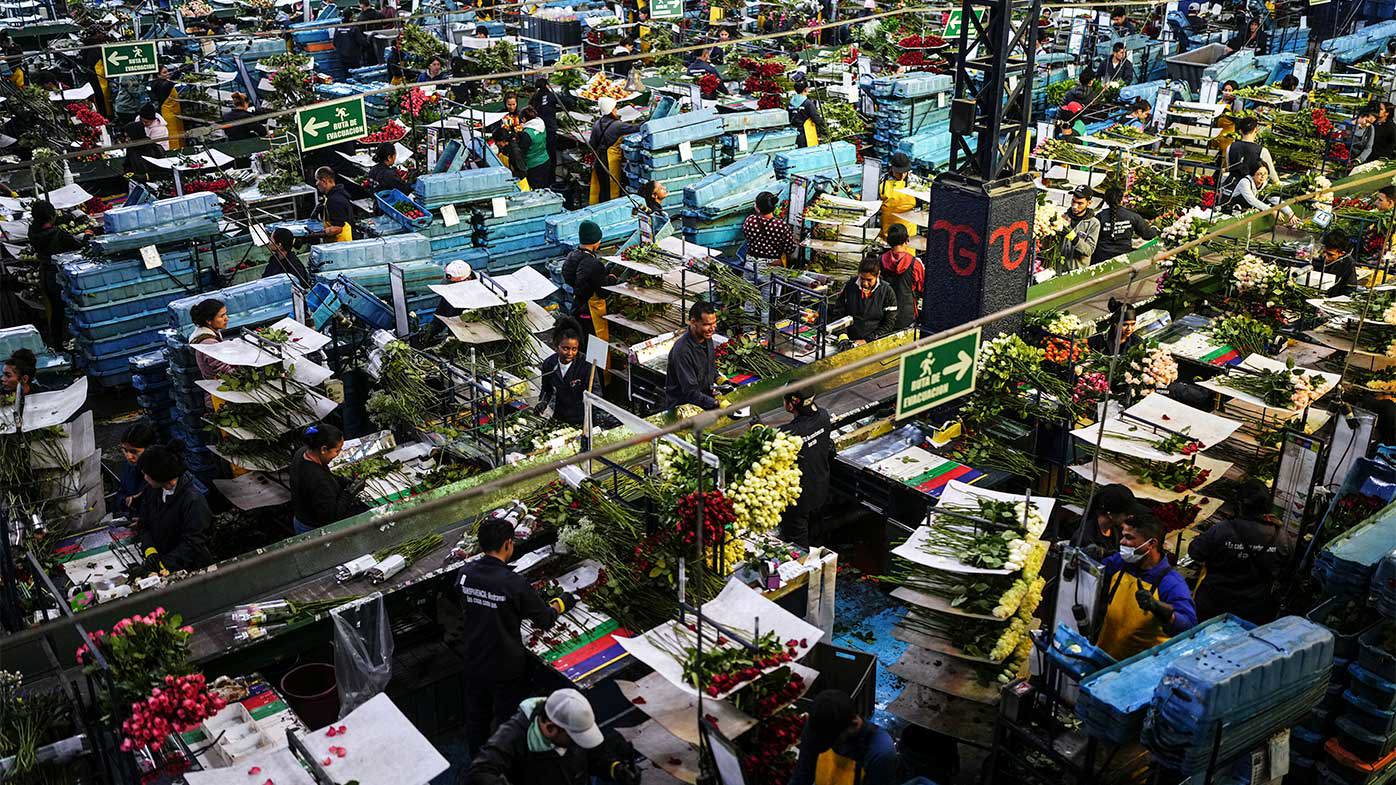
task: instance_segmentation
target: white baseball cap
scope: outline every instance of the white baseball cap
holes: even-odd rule
[[[600,116],[610,115],[616,109],[617,103],[616,99],[608,96],[604,96],[597,100]]]
[[[445,273],[448,278],[459,281],[467,279],[471,276],[472,272],[471,266],[463,260],[454,260],[447,265],[445,269]]]
[[[603,743],[604,738],[602,733],[595,723],[594,712],[586,698],[577,690],[568,688],[555,691],[548,698],[545,705],[545,712],[550,722],[564,729],[575,744],[586,750],[594,749]]]

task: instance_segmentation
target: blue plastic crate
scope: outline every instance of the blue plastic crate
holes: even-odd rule
[[[1350,685],[1352,693],[1380,710],[1391,710],[1396,709],[1396,683],[1382,678],[1365,669],[1358,663],[1354,662],[1349,665],[1348,671],[1352,678]]]
[[[108,233],[121,233],[173,224],[193,218],[222,215],[221,199],[213,192],[202,192],[159,200],[152,203],[129,207],[117,207],[103,213],[104,230]]]
[[[330,286],[343,308],[356,316],[372,327],[383,329],[391,329],[395,324],[395,318],[392,309],[370,291],[344,276],[339,276]],[[307,304],[311,309],[318,308],[318,304],[312,304],[308,295]]]
[[[1051,646],[1046,655],[1063,670],[1079,680],[1096,671],[1114,664],[1116,660],[1108,654],[1094,645],[1077,631],[1063,625],[1058,625]]]
[[[382,213],[409,232],[419,230],[430,226],[432,222],[432,216],[425,206],[417,202],[410,196],[399,191],[390,189],[375,193],[375,200]],[[402,213],[399,207],[405,202],[421,210],[423,216],[416,218],[410,218]]]
[[[230,327],[240,327],[264,322],[273,314],[289,315],[291,310],[290,277],[281,274],[248,282],[201,294],[173,300],[167,306],[169,326],[185,336],[192,332],[193,325],[190,313],[194,306],[206,299],[215,298],[223,301],[229,313]]]

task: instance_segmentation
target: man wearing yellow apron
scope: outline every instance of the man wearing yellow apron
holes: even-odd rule
[[[793,785],[895,785],[906,779],[900,777],[895,742],[887,731],[859,716],[850,696],[843,691],[831,689],[822,692],[813,700],[800,741],[798,759],[789,783]]]
[[[598,117],[589,136],[588,145],[596,159],[592,170],[589,204],[597,204],[619,196],[623,159],[620,143],[623,137],[638,130],[638,126],[621,120],[617,111],[615,98],[603,97],[598,100]]]
[[[171,79],[168,67],[162,65],[151,83],[150,90],[151,103],[157,108],[167,127],[168,139],[168,150],[173,151],[181,149],[183,145],[184,125],[180,116],[181,108],[175,83]]]
[[[597,253],[602,240],[602,231],[596,222],[588,220],[580,223],[578,236],[579,244],[566,257],[562,270],[563,281],[572,287],[574,303],[572,314],[586,330],[604,340],[609,338],[608,326],[605,319],[606,303],[601,287],[614,282]]]
[[[1162,528],[1152,517],[1138,516],[1121,526],[1119,552],[1103,559],[1107,607],[1096,645],[1120,661],[1162,643],[1197,624],[1195,604],[1185,581],[1164,557],[1161,550]]]
[[[794,90],[789,101],[788,111],[791,124],[798,130],[797,143],[798,147],[813,147],[819,145],[821,136],[827,136],[828,131],[817,100],[807,96],[808,82],[802,73],[797,73],[792,81]]]
[[[888,173],[881,185],[879,196],[882,201],[881,216],[881,231],[884,238],[893,224],[905,226],[909,237],[917,236],[918,228],[913,222],[902,219],[897,215],[914,210],[916,206],[916,199],[904,190],[908,183],[907,176],[911,168],[911,161],[905,153],[897,152],[892,155],[889,161]]]
[[[335,171],[327,166],[320,166],[315,173],[316,188],[322,196],[316,210],[316,215],[323,223],[323,230],[307,235],[309,239],[321,238],[325,242],[353,241],[353,232],[350,223],[353,216],[353,206],[346,190],[342,185],[337,184]]]

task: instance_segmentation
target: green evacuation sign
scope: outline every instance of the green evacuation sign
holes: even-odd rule
[[[959,9],[950,11],[942,37],[947,41],[952,42],[960,36],[963,25],[963,11]],[[982,24],[987,12],[986,10],[981,10],[976,13],[976,16]]]
[[[157,73],[159,67],[156,47],[155,43],[138,43],[129,43],[102,45],[101,50],[106,78],[113,78]]]
[[[297,137],[302,153],[360,138],[369,133],[362,95],[299,110],[296,114]]]
[[[908,352],[900,357],[896,406],[896,417],[900,419],[940,405],[974,391],[976,383],[978,354],[982,328],[975,329]]]
[[[651,0],[650,8],[651,12],[651,18],[656,19],[679,18],[683,16],[684,10],[684,0]]]

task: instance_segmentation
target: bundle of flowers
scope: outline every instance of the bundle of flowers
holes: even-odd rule
[[[1207,210],[1201,207],[1194,207],[1189,209],[1168,226],[1162,229],[1160,233],[1160,241],[1169,248],[1180,246],[1205,235],[1212,224]]]
[[[1165,534],[1184,529],[1193,524],[1201,511],[1201,507],[1193,501],[1194,497],[1186,495],[1182,498],[1155,506],[1153,510],[1154,517],[1163,526]]]
[[[1123,454],[1111,454],[1109,460],[1125,469],[1139,482],[1180,493],[1192,490],[1204,484],[1210,478],[1210,470],[1201,468],[1191,461],[1181,461],[1170,463],[1139,458]]]
[[[722,85],[721,79],[716,74],[706,73],[699,78],[698,83],[701,93],[705,99],[710,99],[715,97],[719,91]]]
[[[1072,401],[1080,406],[1105,400],[1110,390],[1108,378],[1104,373],[1092,371],[1081,374],[1078,378],[1072,390]]]
[[[743,92],[758,97],[758,109],[778,108],[783,105],[784,93],[793,89],[793,82],[785,73],[794,66],[794,62],[784,57],[769,56],[761,59],[744,56],[738,60],[738,67],[748,75],[743,83]]]
[[[1034,234],[1039,239],[1049,239],[1065,233],[1070,229],[1070,223],[1064,211],[1054,203],[1044,200],[1037,205],[1034,220]]]
[[[1316,206],[1331,208],[1335,199],[1335,194],[1331,189],[1333,184],[1329,178],[1319,175],[1314,180],[1313,186],[1318,192],[1312,201]]]
[[[223,698],[208,691],[204,675],[196,673],[177,677],[172,675],[165,676],[162,686],[154,688],[145,700],[131,704],[131,714],[122,724],[122,731],[125,737],[121,743],[121,749],[128,752],[146,746],[160,746],[171,733],[183,733],[195,728],[204,720],[215,715],[225,707],[226,702]]]
[[[1212,324],[1210,331],[1214,339],[1232,347],[1245,355],[1261,352],[1267,347],[1274,336],[1274,330],[1268,325],[1243,314],[1235,314],[1218,319]]]
[[[794,749],[800,740],[806,717],[803,712],[788,710],[762,721],[737,740],[742,753],[743,768],[750,782],[782,785],[790,780],[797,758]]]
[[[695,491],[680,498],[677,504],[678,524],[679,536],[685,545],[696,544],[699,525],[699,517],[701,512],[703,538],[704,543],[710,545],[715,543],[727,533],[728,527],[736,522],[736,517],[731,500],[720,490],[712,490],[700,494]]]
[[[202,17],[212,15],[212,8],[208,3],[203,0],[190,0],[180,6],[181,12],[187,17]]]
[[[400,96],[398,103],[404,115],[414,121],[424,123],[431,123],[441,119],[440,104],[440,95],[435,93],[428,95],[422,88],[414,86]]]
[[[79,144],[80,149],[86,150],[96,148],[100,143],[101,129],[109,123],[106,118],[86,103],[74,102],[66,105],[65,109],[77,124],[76,140]]]
[[[1141,430],[1140,426],[1131,426],[1126,432],[1111,431],[1111,438],[1147,444],[1162,453],[1176,454],[1191,456],[1205,449],[1205,445],[1200,441],[1189,436],[1190,426],[1184,427],[1181,431],[1173,433],[1160,433]]]
[[[682,640],[692,640],[695,645],[685,647],[678,659],[682,665],[684,681],[691,684],[707,684],[703,689],[708,696],[716,697],[762,676],[765,672],[794,660],[803,648],[808,648],[808,642],[803,640],[789,640],[782,643],[774,632],[766,632],[751,642],[755,647],[755,651],[735,643],[713,628],[705,626],[703,633],[705,640],[701,652],[697,645],[697,625],[689,622],[685,627],[673,627]],[[689,636],[682,633],[685,628]]]
[[[1154,345],[1131,351],[1129,363],[1125,369],[1124,378],[1134,396],[1138,398],[1170,385],[1178,379],[1178,367],[1176,362],[1168,351]]]
[[[395,119],[390,119],[384,127],[357,140],[361,144],[374,145],[386,142],[395,142],[400,140],[408,133],[408,129]]]
[[[957,561],[967,566],[985,569],[1000,569],[1015,572],[1022,569],[1025,562],[1031,554],[1034,543],[1019,535],[1025,533],[1008,530],[978,531],[962,523],[951,523],[938,519],[922,547],[927,553]]]
[[[1304,369],[1295,366],[1291,357],[1284,370],[1265,369],[1254,373],[1225,375],[1217,380],[1222,385],[1251,395],[1261,400],[1268,406],[1301,411],[1317,400],[1326,389],[1326,383],[1322,376],[1316,373],[1306,373]]]
[[[800,497],[800,472],[797,462],[802,442],[801,438],[766,428],[754,428],[747,433],[758,433],[763,453],[736,481],[730,482],[728,492],[733,501],[739,532],[771,530],[777,526],[785,509]]]
[[[898,43],[898,47],[902,49],[916,49],[920,48],[935,49],[939,49],[948,46],[948,42],[940,36],[932,34],[918,35],[913,34],[902,38]]]
[[[1232,275],[1232,282],[1238,292],[1265,295],[1287,285],[1288,277],[1284,270],[1251,254],[1246,254],[1237,262]]]
[[[147,615],[135,615],[119,620],[107,634],[98,629],[90,634],[91,645],[100,651],[107,664],[112,684],[109,711],[119,706],[124,707],[145,699],[154,687],[167,676],[182,676],[190,673],[188,642],[194,629],[183,625],[180,616],[167,613],[163,607],[158,607]],[[89,657],[89,644],[84,644],[75,651],[75,660],[86,669],[94,669],[98,666]]]

